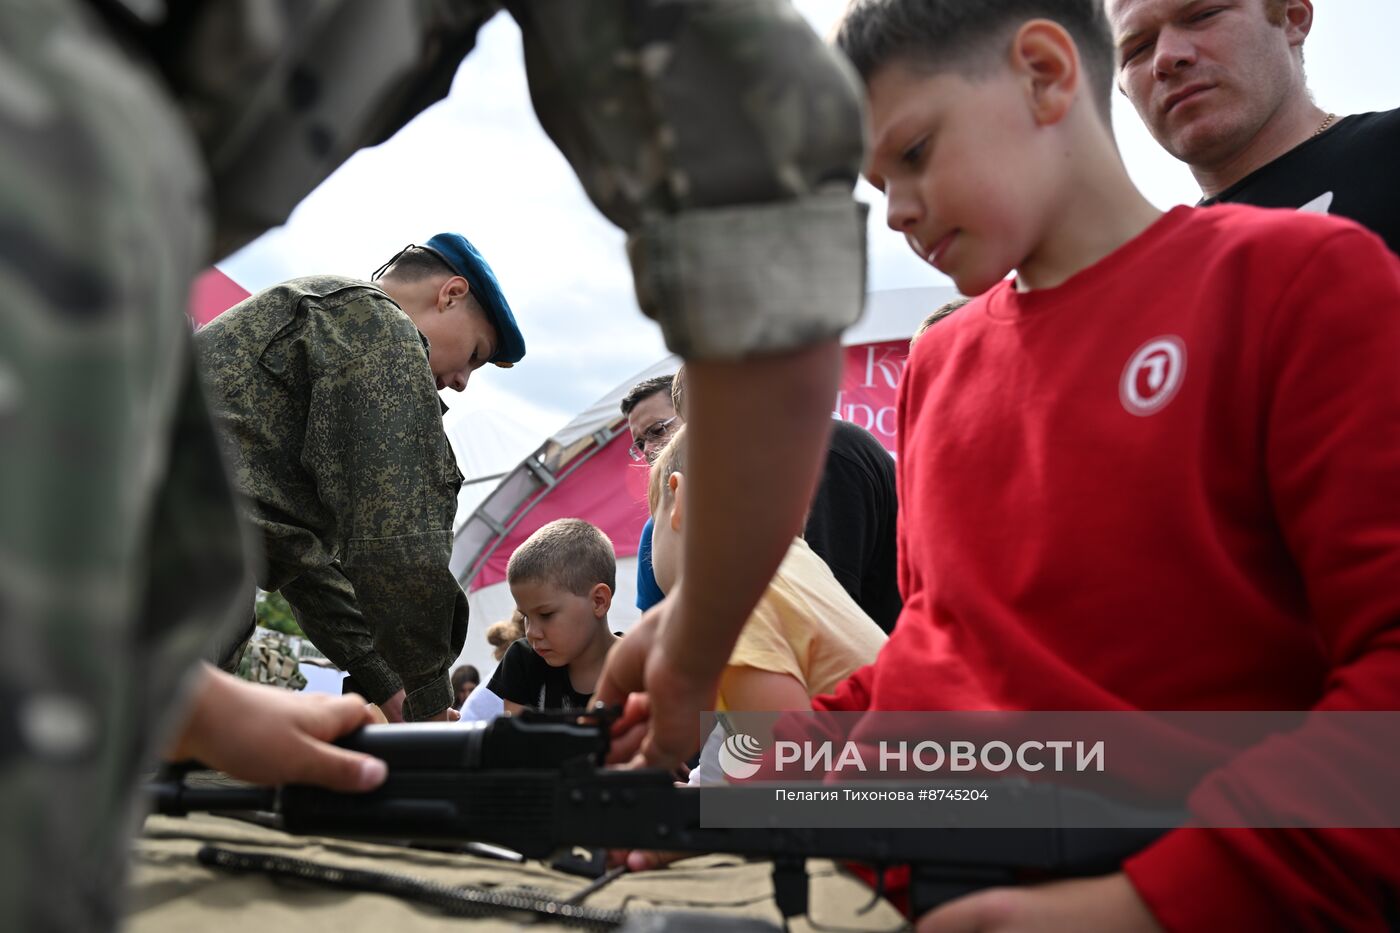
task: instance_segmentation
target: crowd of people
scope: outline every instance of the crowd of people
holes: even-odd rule
[[[1337,116],[1312,100],[1302,65],[1312,0],[854,0],[829,48],[778,0],[747,4],[738,30],[729,4],[508,5],[521,25],[537,112],[599,208],[627,231],[639,303],[686,362],[680,373],[640,384],[621,402],[636,457],[650,468],[649,519],[638,548],[639,622],[623,636],[608,624],[617,575],[614,544],[587,521],[566,518],[541,528],[511,556],[506,577],[518,612],[492,632],[500,663],[491,678],[450,669],[468,634],[467,601],[448,568],[459,474],[442,430],[440,389],[464,390],[477,367],[522,363],[526,337],[488,263],[464,235],[445,232],[403,249],[366,280],[311,275],[259,292],[190,339],[180,313],[194,271],[278,220],[328,171],[438,98],[494,5],[468,3],[413,22],[398,8],[333,2],[315,23],[268,4],[257,34],[221,31],[212,6],[168,18],[86,0],[16,0],[0,6],[0,142],[7,298],[0,324],[0,716],[0,817],[12,828],[0,841],[0,928],[112,928],[140,773],[157,758],[194,758],[244,780],[372,790],[386,766],[331,742],[364,722],[480,719],[532,707],[621,706],[615,760],[675,768],[701,754],[690,781],[714,781],[717,739],[699,728],[701,710],[1396,710],[1400,699],[1400,111]],[[1250,829],[1253,763],[1315,776],[1327,793],[1349,796],[1358,769],[1398,767],[1385,756],[1320,745],[1305,727],[1199,773],[1197,790],[1238,804],[1241,829],[1176,828],[1105,876],[973,893],[917,919],[921,930],[1389,929],[1398,922],[1400,841],[1395,828]],[[857,172],[885,193],[888,226],[970,300],[930,312],[899,386],[897,461],[866,431],[831,419],[840,334],[859,314],[865,257],[863,210],[851,196]],[[308,698],[229,677],[250,631],[253,581],[285,596],[302,627],[360,694]],[[1202,204],[1159,211],[1129,180],[1109,120],[1115,90],[1201,185]],[[299,62],[326,35],[382,32],[388,22],[419,37],[366,68],[364,55]],[[351,68],[363,101],[323,92]],[[101,393],[73,394],[78,371],[101,379]],[[233,59],[195,55],[216,34]]]

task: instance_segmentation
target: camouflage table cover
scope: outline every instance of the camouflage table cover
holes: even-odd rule
[[[360,868],[406,875],[441,884],[537,893],[565,898],[585,887],[587,880],[551,870],[536,861],[519,864],[480,857],[314,837],[296,837],[252,824],[206,815],[183,818],[151,816],[134,845],[126,930],[130,933],[265,933],[276,930],[304,931],[424,933],[463,929],[517,929],[519,918],[462,919],[447,916],[431,908],[377,893],[352,893],[300,883],[280,882],[265,876],[232,874],[203,867],[194,857],[202,845],[215,844],[228,849],[288,855],[329,866]],[[771,898],[770,865],[727,856],[701,856],[659,871],[625,875],[588,897],[584,905],[604,909],[697,911],[781,922]],[[901,927],[902,919],[890,904],[878,901],[867,913],[858,913],[872,900],[871,890],[827,861],[810,861],[811,915],[821,927],[889,931]],[[796,932],[815,929],[806,917],[791,925]],[[538,928],[556,929],[553,923],[539,923]]]

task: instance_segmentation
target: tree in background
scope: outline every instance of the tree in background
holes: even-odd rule
[[[279,593],[257,590],[255,602],[255,615],[258,628],[246,647],[238,668],[238,676],[253,682],[298,690],[303,689],[308,681],[300,672],[295,643],[291,639],[305,639],[304,634],[284,598]]]
[[[269,593],[258,589],[256,597],[255,612],[257,625],[287,635],[305,638],[305,634],[297,622],[288,604],[279,592]]]

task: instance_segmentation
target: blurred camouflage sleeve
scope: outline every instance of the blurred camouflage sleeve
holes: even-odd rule
[[[139,817],[138,782],[183,716],[182,690],[221,626],[240,621],[249,585],[232,495],[194,369],[184,304],[207,243],[204,182],[191,140],[150,74],[130,60],[69,0],[4,0],[0,9],[0,828],[0,931],[107,930],[119,925],[130,832]]]
[[[300,627],[332,663],[352,676],[369,701],[379,705],[403,687],[399,677],[375,649],[373,629],[362,614],[357,603],[354,589],[336,561],[305,571],[281,589]]]
[[[584,3],[573,0],[519,0],[505,4],[522,27],[531,92],[541,123],[571,163],[594,203],[626,232],[640,307],[660,323],[669,348],[687,358],[730,359],[757,352],[781,352],[835,337],[860,316],[865,287],[865,208],[851,195],[864,153],[861,90],[851,68],[822,42],[786,0],[612,0]]]
[[[448,673],[466,638],[467,602],[449,567],[459,479],[441,421],[441,408],[420,337],[406,317],[402,317],[397,334],[317,379],[311,395],[303,458],[323,495],[340,500],[325,503],[338,517],[344,541],[339,560],[364,619],[371,623],[376,651],[403,682],[405,719],[423,719],[443,711],[453,700]],[[356,636],[336,646],[337,633],[331,633],[330,651],[356,651]]]
[[[477,29],[499,9],[496,0],[223,0],[188,1],[169,5],[174,13],[149,32],[146,43],[169,82],[205,154],[213,184],[216,255],[226,255],[284,221],[296,204],[358,149],[383,142],[418,113],[447,94],[460,63],[475,45]]]

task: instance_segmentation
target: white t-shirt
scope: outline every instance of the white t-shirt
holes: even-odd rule
[[[460,711],[460,721],[464,723],[486,721],[493,719],[504,712],[503,700],[488,688],[484,683],[476,687],[468,696]]]

